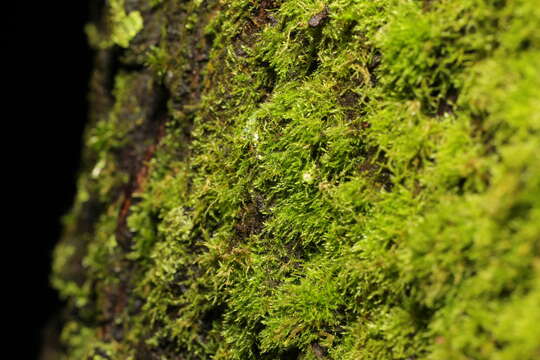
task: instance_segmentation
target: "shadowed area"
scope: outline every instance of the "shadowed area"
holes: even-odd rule
[[[12,334],[18,342],[23,340],[25,345],[17,350],[16,358],[31,359],[46,358],[47,349],[54,345],[59,332],[59,313],[62,306],[56,291],[51,288],[49,283],[52,251],[62,232],[61,218],[71,208],[75,192],[76,175],[79,167],[82,135],[88,114],[87,92],[92,59],[92,52],[87,44],[84,27],[89,17],[88,5],[83,1],[58,1],[54,2],[38,2],[24,6],[20,5],[10,20],[10,38],[15,47],[14,71],[10,75],[17,74],[14,85],[12,105],[17,107],[16,125],[21,128],[11,135],[18,143],[13,149],[17,157],[17,168],[16,187],[20,189],[16,198],[17,220],[21,222],[16,245],[21,247],[18,251],[24,258],[24,269],[16,279],[17,295],[15,299],[17,311],[16,327],[23,330]],[[25,35],[29,29],[35,37],[31,38]]]

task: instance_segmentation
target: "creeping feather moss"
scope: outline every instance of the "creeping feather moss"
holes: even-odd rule
[[[500,1],[295,0],[133,1],[116,3],[117,22],[126,22],[114,43],[129,47],[121,55],[112,91],[107,89],[107,58],[120,55],[102,46],[92,87],[95,122],[88,128],[85,160],[75,206],[66,218],[65,235],[56,250],[52,280],[71,310],[62,334],[67,358],[114,359],[537,359],[540,355],[540,100],[540,6],[532,0]],[[140,11],[142,21],[125,20]]]

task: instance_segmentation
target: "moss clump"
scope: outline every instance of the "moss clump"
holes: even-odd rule
[[[100,32],[95,24],[88,24],[85,29],[91,43],[95,48],[107,48],[116,45],[124,48],[128,47],[130,42],[140,31],[143,27],[143,19],[139,11],[134,11],[127,13],[124,6],[125,0],[110,0],[108,3],[108,11],[106,15],[105,29],[104,34]]]
[[[338,0],[325,2],[308,0],[152,1],[111,2],[105,10],[128,16],[140,11],[145,28],[131,27],[116,44],[129,47],[123,51],[102,47],[98,55],[92,89],[93,122],[87,132],[87,146],[76,205],[66,220],[65,236],[56,251],[53,281],[72,311],[63,333],[68,358],[113,359],[537,359],[540,355],[540,168],[537,151],[540,146],[540,6],[531,0],[501,1],[473,0],[456,1]],[[110,57],[119,58],[118,73],[110,72]],[[115,76],[114,86],[108,85],[107,74]]]

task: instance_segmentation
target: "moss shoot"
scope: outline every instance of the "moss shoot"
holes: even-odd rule
[[[68,304],[62,338],[65,359],[355,360],[359,359],[526,360],[540,359],[540,3],[535,0],[110,0],[86,30],[97,53],[89,98],[92,110],[75,204],[65,219],[65,233],[55,252],[51,281]]]

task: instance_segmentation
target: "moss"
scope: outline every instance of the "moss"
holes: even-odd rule
[[[94,47],[101,48],[107,48],[116,45],[127,48],[130,42],[140,31],[143,27],[143,19],[139,11],[134,11],[127,13],[124,7],[125,0],[112,0],[107,3],[106,29],[107,28],[106,34],[100,33],[96,24],[88,24],[85,29],[91,43]]]
[[[239,0],[219,2],[130,1],[122,15],[141,14],[145,28],[131,27],[116,44],[128,48],[117,55],[119,64],[112,90],[105,91],[106,77],[95,76],[91,99],[111,98],[110,105],[94,105],[94,121],[87,131],[87,144],[75,207],[66,219],[65,235],[56,252],[52,280],[72,310],[63,334],[68,358],[160,359],[537,359],[540,349],[540,167],[537,160],[540,120],[540,36],[540,14],[534,1],[379,1]]]

